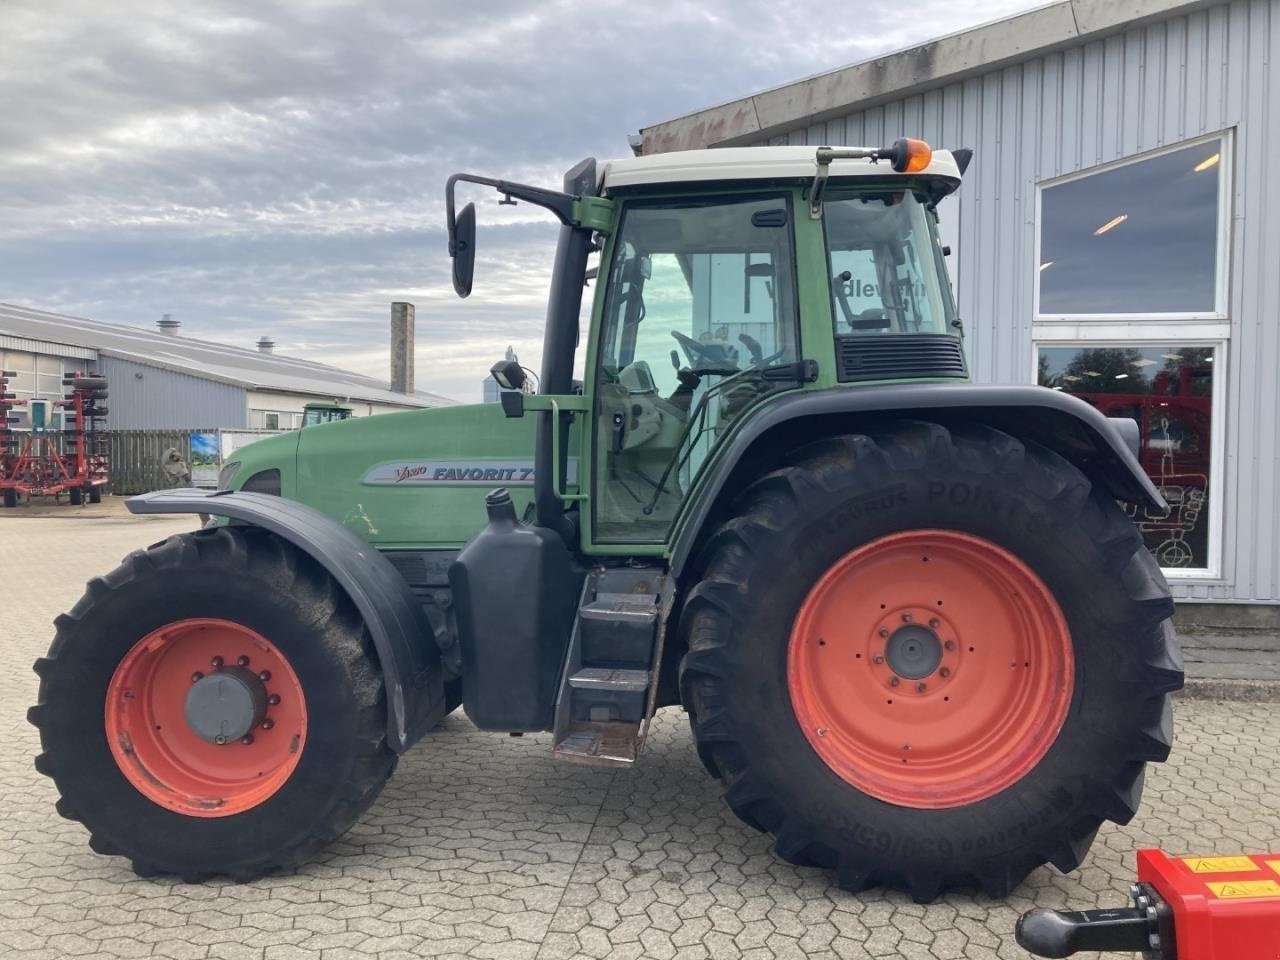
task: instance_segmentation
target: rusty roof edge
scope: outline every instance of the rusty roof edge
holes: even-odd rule
[[[847,113],[934,88],[1080,43],[1119,33],[1138,25],[1223,4],[1227,0],[1058,0],[1053,3],[879,57],[815,75],[642,128],[644,154],[705,147],[741,145]]]

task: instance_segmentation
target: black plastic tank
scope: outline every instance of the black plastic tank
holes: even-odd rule
[[[552,530],[518,521],[509,492],[501,487],[485,496],[489,524],[466,545],[449,569],[463,668],[463,704],[468,717],[481,729],[508,731],[551,730],[555,701],[584,576],[560,535]]]

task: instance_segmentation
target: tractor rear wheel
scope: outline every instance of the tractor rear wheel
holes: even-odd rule
[[[841,436],[814,444],[750,487],[699,557],[701,580],[687,595],[680,629],[688,650],[681,664],[681,690],[701,757],[741,819],[776,836],[778,853],[792,862],[834,868],[841,886],[854,890],[885,883],[926,902],[952,886],[976,887],[1002,897],[1045,861],[1066,872],[1078,866],[1102,821],[1128,822],[1139,805],[1145,762],[1165,760],[1172,744],[1169,693],[1182,685],[1181,658],[1171,626],[1172,602],[1162,574],[1123,511],[1069,463],[1047,450],[978,424],[949,430],[932,423],[897,422],[869,435]]]
[[[70,613],[60,616],[50,654],[34,665],[41,680],[38,702],[28,717],[40,731],[43,751],[36,768],[53,778],[61,797],[58,812],[87,826],[95,852],[128,856],[139,874],[175,873],[189,880],[220,873],[242,880],[298,864],[345,831],[376,797],[396,764],[385,740],[385,694],[371,640],[349,599],[316,563],[265,531],[227,526],[183,534],[129,556],[118,570],[89,582],[87,593]]]

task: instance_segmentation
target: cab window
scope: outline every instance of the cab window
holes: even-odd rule
[[[936,221],[925,200],[906,190],[872,189],[827,199],[824,214],[831,275],[833,314],[837,336],[934,333],[946,333],[956,314],[937,237]]]
[[[656,204],[633,203],[624,213],[609,269],[602,333],[597,352],[597,392],[595,529],[598,542],[662,541],[691,482],[718,438],[762,395],[789,386],[785,367],[798,359],[797,316],[789,197],[783,196]]]

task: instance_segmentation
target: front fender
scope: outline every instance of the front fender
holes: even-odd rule
[[[918,418],[950,426],[975,420],[1050,449],[1067,459],[1118,500],[1140,504],[1157,513],[1167,512],[1168,504],[1137,461],[1137,428],[1119,425],[1085,402],[1064,393],[1037,386],[938,384],[901,384],[783,393],[765,402],[752,413],[731,436],[700,484],[688,513],[679,526],[673,546],[672,571],[678,576],[725,492],[737,489],[737,484],[783,447],[794,444],[797,437],[846,432],[880,419]]]
[[[424,612],[404,578],[379,551],[338,521],[302,503],[267,494],[175,488],[129,498],[127,508],[134,514],[201,513],[227,518],[233,522],[261,527],[297,547],[321,565],[349,596],[369,629],[382,671],[388,701],[387,740],[396,752],[405,751],[444,716],[445,704],[440,656]]]

